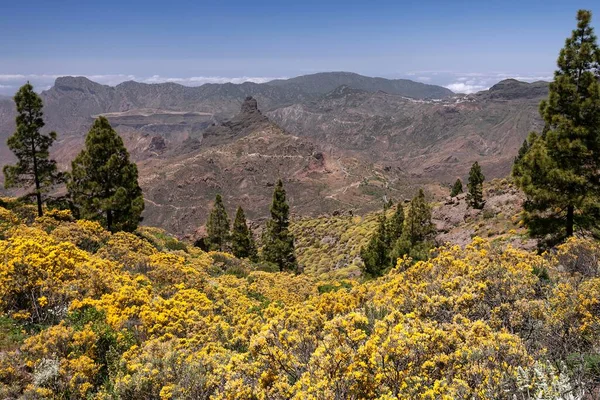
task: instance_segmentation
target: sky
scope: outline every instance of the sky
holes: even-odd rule
[[[462,1],[458,0],[382,1],[327,0],[273,1],[248,0],[244,1],[64,0],[0,0],[0,95],[11,95],[28,79],[39,91],[48,89],[58,76],[71,75],[86,76],[97,82],[112,85],[129,80],[151,83],[170,81],[188,85],[200,85],[207,82],[259,82],[325,71],[349,71],[371,76],[408,79],[445,86],[456,92],[472,92],[485,89],[503,79],[511,77],[528,81],[551,80],[558,52],[575,26],[576,10],[583,8],[598,12],[592,24],[600,28],[600,2],[583,0],[557,1],[508,0]]]

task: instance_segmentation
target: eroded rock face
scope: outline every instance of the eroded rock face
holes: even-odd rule
[[[166,149],[166,144],[165,139],[161,136],[153,136],[149,145],[148,148],[149,151],[162,152]]]
[[[227,121],[222,124],[209,127],[203,134],[203,145],[208,146],[212,146],[232,141],[232,140],[246,136],[251,132],[263,128],[269,124],[269,119],[260,112],[256,99],[250,96],[246,97],[241,106],[240,113],[235,116],[231,120]]]
[[[252,97],[253,96],[247,96],[241,106],[241,113],[254,113],[258,112],[259,113],[257,100]]]

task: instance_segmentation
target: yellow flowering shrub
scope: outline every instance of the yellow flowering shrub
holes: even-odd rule
[[[6,208],[0,207],[0,239],[4,236],[6,231],[16,225],[19,224],[20,220],[16,214]]]
[[[133,234],[125,232],[117,232],[111,236],[107,242],[98,252],[98,256],[121,263],[130,271],[141,272],[146,272],[147,270],[150,256],[157,253],[157,250],[148,242],[140,238]]]
[[[85,398],[94,390],[100,366],[94,361],[98,337],[88,324],[82,331],[77,331],[61,322],[60,324],[51,327],[37,335],[33,336],[26,340],[22,348],[26,365],[34,370],[33,384],[26,389],[30,392],[39,393],[40,389],[50,390],[54,393],[72,393],[73,398]]]
[[[2,258],[2,267],[0,271],[0,309],[16,318],[36,322],[46,322],[60,319],[73,299],[95,298],[114,289],[117,282],[113,276],[121,271],[117,264],[90,255],[67,242],[58,242],[43,231],[35,228],[22,228],[16,230],[8,240],[0,241],[0,253]]]
[[[78,220],[73,223],[63,223],[57,226],[50,234],[58,240],[71,242],[81,249],[91,252],[95,252],[104,245],[111,235],[96,221]]]
[[[370,281],[348,278],[358,266],[354,260],[362,239],[373,221],[369,218],[334,217],[326,230],[327,220],[305,220],[296,225],[299,259],[306,267],[304,274],[258,271],[256,265],[221,252],[207,252],[185,245],[156,228],[142,228],[138,233],[108,233],[96,222],[70,220],[68,213],[51,213],[36,222],[0,207],[0,332],[8,337],[0,341],[0,398],[193,399],[503,399],[552,398],[553,394],[568,392],[581,396],[591,393],[600,376],[600,277],[598,271],[600,248],[596,242],[574,237],[549,254],[539,255],[475,237],[465,248],[448,246],[435,249],[427,261],[400,260],[388,275]]]

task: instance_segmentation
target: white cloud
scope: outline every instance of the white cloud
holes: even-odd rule
[[[431,77],[421,76],[419,77],[417,77],[416,80],[424,82],[428,82],[431,81],[432,78]]]
[[[226,83],[230,82],[236,84],[247,82],[264,83],[276,79],[283,79],[279,77],[234,77],[202,76],[183,78],[164,77],[157,75],[155,75],[148,78],[142,79],[141,82],[148,83],[158,83],[171,82],[189,86],[199,86],[208,83]]]
[[[527,75],[517,75],[506,74],[502,75],[503,80],[504,79],[510,79],[508,78],[515,79],[521,81],[531,82],[538,81],[551,81],[554,77],[551,75],[535,76]]]
[[[25,75],[15,74],[0,74],[0,81],[16,80],[20,80],[25,79]]]
[[[444,86],[447,88],[456,93],[474,93],[488,88],[487,86],[470,84],[463,82],[457,82]]]
[[[0,74],[0,81],[20,81],[32,79],[54,79],[63,75],[41,74]]]
[[[120,74],[108,74],[106,75],[81,75],[88,79],[101,84],[113,86],[126,81],[132,80],[136,80],[136,77],[134,75]],[[64,74],[60,76],[65,76]],[[68,75],[70,74],[65,74]],[[75,76],[77,75],[72,75]]]
[[[467,73],[453,73],[448,76],[451,83],[443,85],[447,88],[458,93],[472,93],[483,90],[486,90],[500,81],[507,79],[514,79],[527,82],[541,81],[548,81],[552,80],[552,75],[544,73],[538,74],[524,74],[500,72],[483,73],[471,72]]]

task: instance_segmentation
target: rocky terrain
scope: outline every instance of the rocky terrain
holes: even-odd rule
[[[249,96],[242,105],[240,113],[232,119],[220,125],[208,128],[200,138],[188,140],[179,146],[138,162],[146,203],[145,223],[164,227],[179,234],[191,233],[204,223],[216,194],[221,193],[231,216],[239,204],[245,209],[251,219],[259,219],[267,215],[275,182],[279,177],[284,181],[294,212],[301,215],[320,213],[331,213],[341,209],[365,212],[378,208],[381,198],[386,192],[411,190],[407,182],[397,170],[386,171],[383,165],[348,156],[332,155],[324,152],[318,144],[308,139],[292,135],[273,123],[258,110],[256,100]]]
[[[497,179],[484,183],[484,209],[478,210],[468,207],[465,193],[452,198],[448,197],[448,189],[433,185],[428,187],[429,198],[432,202],[432,220],[438,230],[434,241],[437,246],[468,246],[474,237],[484,238],[501,247],[511,246],[518,249],[535,250],[537,242],[528,236],[521,222],[521,213],[524,196],[512,183],[505,179]],[[361,215],[344,214],[321,216],[316,218],[300,217],[292,221],[291,229],[295,236],[297,257],[305,272],[324,279],[341,279],[360,276],[364,264],[360,256],[360,249],[367,244],[371,236],[377,228],[381,209],[381,201],[379,210]],[[388,212],[388,218],[395,212],[391,208]]]
[[[222,191],[230,210],[239,204],[246,208],[251,219],[259,219],[267,215],[273,183],[280,177],[287,183],[294,212],[314,216],[326,213],[352,210],[358,213],[376,209],[382,197],[409,198],[418,186],[436,183],[448,184],[458,177],[465,178],[472,161],[479,161],[487,178],[506,176],[518,148],[528,133],[541,127],[537,111],[539,101],[547,94],[547,83],[539,82],[530,84],[513,80],[503,81],[488,90],[472,95],[456,95],[442,87],[409,81],[366,77],[350,73],[323,73],[259,84],[208,84],[198,87],[187,87],[173,83],[151,84],[128,82],[112,87],[98,84],[82,77],[65,77],[57,79],[54,87],[42,93],[47,130],[56,130],[60,138],[51,150],[62,168],[66,170],[82,146],[87,130],[96,116],[105,115],[123,138],[140,170],[140,179],[147,201],[144,223],[161,226],[178,234],[191,234],[204,223],[214,195]],[[0,99],[0,166],[14,160],[5,145],[6,138],[14,131],[14,105],[10,99]]]
[[[370,92],[342,86],[314,101],[279,108],[268,113],[269,117],[286,129],[300,136],[306,136],[342,149],[361,153],[398,167],[409,173],[412,178],[425,182],[451,182],[457,177],[466,175],[472,163],[477,160],[483,165],[486,175],[493,177],[502,177],[508,173],[515,154],[530,130],[541,129],[541,121],[537,113],[539,101],[547,94],[547,83],[530,84],[511,80],[503,81],[486,91],[474,95],[453,97],[442,100],[426,100],[414,99],[382,92]]]
[[[469,207],[464,193],[452,198],[448,196],[441,201],[435,203],[432,214],[432,219],[438,231],[436,241],[438,245],[450,244],[464,246],[471,242],[472,238],[476,236],[493,239],[495,241],[509,243],[514,247],[529,250],[535,249],[536,241],[528,237],[521,221],[521,214],[525,197],[515,186],[505,179],[497,179],[484,186],[484,195],[485,205],[480,211]]]

